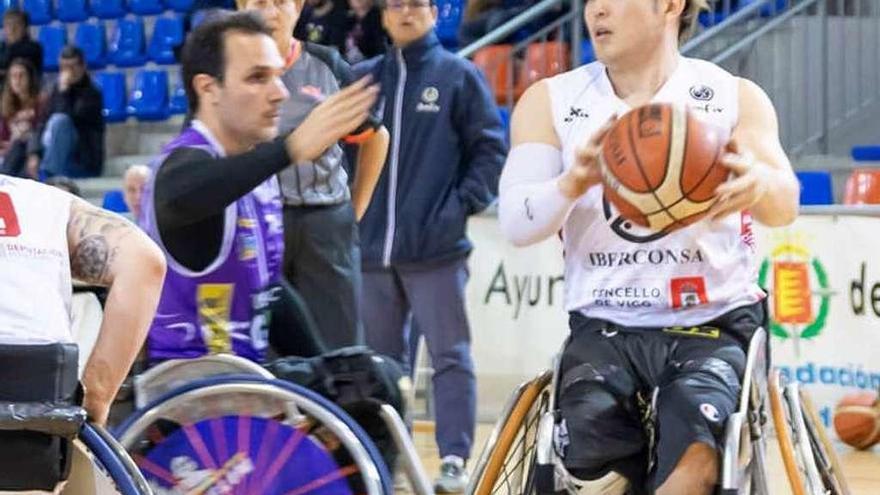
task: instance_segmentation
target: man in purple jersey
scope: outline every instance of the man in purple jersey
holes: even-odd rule
[[[315,159],[329,146],[353,131],[365,120],[378,92],[363,79],[324,101],[291,134],[277,136],[279,106],[289,96],[280,78],[285,65],[264,23],[248,13],[223,15],[193,30],[182,52],[182,70],[193,123],[162,150],[161,155],[151,164],[152,176],[144,191],[140,224],[165,252],[169,267],[159,306],[148,337],[148,356],[151,363],[174,358],[192,358],[214,353],[232,353],[257,361],[264,360],[267,345],[268,309],[279,283],[283,246],[280,193],[275,175],[289,164]]]

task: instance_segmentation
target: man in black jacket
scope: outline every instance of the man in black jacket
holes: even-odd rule
[[[11,62],[17,58],[24,58],[33,64],[39,74],[42,74],[43,60],[43,53],[42,46],[30,38],[29,31],[29,21],[26,13],[16,8],[12,8],[6,11],[3,16],[3,31],[6,39],[0,43],[0,88],[5,82],[6,72]]]
[[[29,148],[28,171],[31,177],[49,177],[57,175],[72,177],[91,177],[101,175],[104,158],[104,139],[105,125],[102,111],[103,99],[101,91],[96,87],[86,69],[83,53],[78,47],[68,46],[61,50],[58,81],[52,88],[47,106],[46,119],[39,133],[35,133]]]

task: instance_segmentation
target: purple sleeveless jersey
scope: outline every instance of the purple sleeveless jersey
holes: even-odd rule
[[[221,154],[207,137],[203,126],[196,122],[166,146],[159,157],[151,165],[152,173],[143,195],[141,226],[164,251],[169,265],[156,315],[151,325],[148,340],[148,358],[152,363],[173,358],[195,358],[206,354],[231,353],[259,362],[264,359],[268,332],[268,286],[278,280],[283,251],[283,233],[280,195],[276,177],[272,177],[251,192],[226,208],[223,241],[219,256],[204,270],[197,273],[185,268],[172,258],[163,244],[158,232],[153,201],[153,182],[159,168],[169,154],[177,148],[186,147],[203,149],[216,157]]]

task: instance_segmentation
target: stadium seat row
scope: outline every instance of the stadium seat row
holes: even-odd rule
[[[120,19],[112,29],[108,43],[104,23],[90,22],[79,24],[76,29],[73,43],[83,50],[87,64],[91,68],[101,68],[109,64],[121,67],[134,67],[144,65],[148,60],[161,64],[176,64],[174,48],[184,42],[184,25],[181,17],[157,17],[150,42],[146,44],[143,19],[139,18],[127,19]],[[44,70],[50,71],[57,70],[59,53],[67,43],[67,31],[65,26],[48,25],[41,28],[37,37],[44,49]]]
[[[104,105],[103,111],[105,119],[108,123],[120,122],[124,121],[129,117],[134,117],[141,121],[159,121],[164,120],[175,114],[184,114],[187,110],[187,105],[185,91],[178,77],[173,89],[169,90],[169,80],[168,73],[164,70],[140,70],[134,74],[133,87],[131,93],[127,91],[125,74],[121,72],[108,72],[98,73],[95,77],[96,84],[102,89]]]
[[[0,0],[0,11],[15,7],[20,8],[28,13],[31,24],[36,25],[45,25],[56,19],[63,22],[79,22],[84,21],[93,16],[102,19],[116,19],[124,17],[129,13],[140,15],[156,15],[169,10],[184,13],[189,12],[194,0],[24,0]]]
[[[508,92],[512,90],[516,100],[530,85],[539,80],[565,71],[570,68],[570,53],[568,44],[563,42],[550,41],[533,43],[527,47],[524,59],[520,61],[514,59],[513,46],[508,44],[491,45],[478,50],[474,55],[473,62],[484,72],[498,104],[507,104]],[[591,49],[588,53],[593,54]]]

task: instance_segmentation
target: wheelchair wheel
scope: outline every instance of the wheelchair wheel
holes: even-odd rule
[[[539,421],[543,413],[549,410],[552,393],[552,372],[548,370],[534,379],[521,385],[516,391],[497,423],[472,474],[472,484],[465,493],[480,495],[499,494],[519,495],[534,493],[534,465],[536,438]]]
[[[67,495],[148,495],[152,493],[146,480],[128,454],[116,440],[103,428],[86,424],[81,431],[78,440],[74,442],[73,464],[70,478],[61,493]]]
[[[819,470],[825,484],[831,488],[833,494],[850,495],[850,491],[846,482],[842,465],[835,449],[828,436],[809,394],[801,389],[801,405],[804,412],[805,423],[817,456],[817,460],[820,460]]]
[[[116,434],[122,444],[131,454],[155,493],[207,493],[213,488],[219,493],[309,495],[383,495],[392,493],[390,478],[378,452],[364,432],[341,409],[313,392],[288,382],[249,375],[227,375],[197,381],[175,389],[137,412],[117,429]]]
[[[768,381],[768,390],[774,427],[779,445],[786,473],[793,495],[806,495],[804,474],[797,460],[790,427],[790,416],[787,405],[783,400],[782,392],[780,386],[780,379],[778,370],[773,370]]]
[[[770,394],[774,423],[787,475],[794,495],[849,495],[849,489],[845,482],[840,463],[808,396],[797,384],[790,384],[780,391],[778,370],[773,372],[770,383]]]

